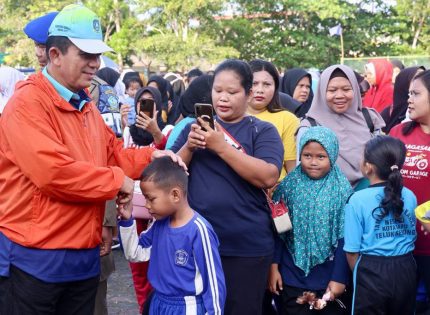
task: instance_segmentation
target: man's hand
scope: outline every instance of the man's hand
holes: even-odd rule
[[[128,203],[132,200],[134,189],[134,181],[130,178],[126,176],[125,175],[123,184],[121,187],[117,197],[117,202],[118,206],[123,205]]]
[[[112,227],[103,226],[102,229],[102,242],[100,245],[100,256],[104,256],[109,254],[111,252],[112,240]]]
[[[169,150],[157,150],[152,153],[151,160],[155,160],[154,159],[166,156],[168,156],[175,162],[180,166],[187,172],[188,169],[186,165],[180,157],[171,151]]]

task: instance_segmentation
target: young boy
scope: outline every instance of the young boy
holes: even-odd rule
[[[129,126],[135,123],[136,115],[135,105],[135,101],[134,99],[137,92],[137,91],[143,87],[143,83],[141,79],[138,77],[131,77],[124,81],[127,96],[125,100],[125,104],[128,106],[124,106],[123,111],[127,111],[127,125]]]
[[[169,158],[160,158],[153,161],[142,173],[140,187],[146,199],[146,206],[156,221],[149,229],[138,236],[136,230],[136,225],[131,216],[131,207],[118,208],[118,212],[123,219],[119,222],[120,230],[120,237],[126,258],[132,262],[146,261],[150,259],[148,277],[154,289],[154,293],[150,308],[150,314],[223,314],[226,290],[224,276],[218,251],[218,239],[210,224],[201,216],[190,208],[187,199],[188,178],[184,170]]]

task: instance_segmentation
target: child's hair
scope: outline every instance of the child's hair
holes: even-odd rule
[[[274,94],[272,99],[267,107],[268,111],[272,113],[277,112],[284,110],[284,109],[281,105],[279,97],[279,75],[275,66],[271,63],[267,61],[259,59],[256,59],[249,62],[249,64],[253,73],[263,71],[265,71],[270,74],[274,81],[275,89]]]
[[[175,187],[179,187],[183,192],[184,196],[187,194],[188,178],[186,173],[182,167],[171,159],[171,157],[167,156],[154,159],[144,170],[140,178],[140,181],[147,182],[153,182],[155,186],[164,190],[169,191]]]
[[[214,73],[214,80],[218,74],[224,71],[232,71],[236,73],[240,77],[241,81],[241,85],[244,89],[246,95],[249,95],[253,82],[253,75],[250,66],[245,62],[241,60],[235,59],[227,59],[217,66]]]
[[[188,79],[192,78],[193,77],[198,77],[203,75],[203,73],[200,69],[196,68],[195,68],[191,70],[186,74],[188,75],[186,75]]]
[[[381,202],[379,207],[373,210],[373,214],[378,208],[382,211],[378,216],[380,220],[391,212],[396,220],[401,220],[404,204],[401,195],[403,184],[402,176],[400,172],[405,160],[406,152],[406,148],[403,142],[398,139],[389,136],[381,135],[370,140],[366,143],[364,153],[364,161],[373,164],[375,167],[376,175],[382,180],[387,182],[387,183],[384,189],[384,197]]]
[[[424,71],[417,73],[411,81],[411,83],[416,80],[420,80],[425,87],[428,93],[430,94],[430,70],[424,70]],[[402,129],[402,133],[403,135],[407,135],[411,133],[414,129],[420,125],[418,122],[412,120],[404,124],[403,128]]]
[[[138,83],[142,89],[143,85],[144,86],[143,82],[140,78],[136,77],[132,77],[128,79],[124,82],[126,90],[130,89],[129,88],[132,83]]]

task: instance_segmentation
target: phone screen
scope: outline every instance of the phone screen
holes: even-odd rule
[[[153,118],[154,104],[154,100],[149,99],[145,99],[140,101],[140,112],[142,112],[146,115],[151,118]]]
[[[196,103],[195,106],[195,111],[196,117],[200,117],[204,120],[209,123],[210,127],[215,130],[214,121],[213,106],[210,104]]]

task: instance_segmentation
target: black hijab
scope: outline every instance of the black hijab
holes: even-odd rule
[[[312,78],[311,74],[304,69],[300,68],[293,68],[285,72],[283,77],[281,81],[280,91],[289,95],[293,97],[295,89],[298,83],[302,78],[306,76],[309,78],[311,87],[308,99],[297,109],[295,113],[297,117],[303,118],[309,110],[311,106],[313,98],[312,83]]]
[[[135,109],[137,114],[138,102],[143,93],[147,92],[151,93],[154,100],[156,107],[157,112],[158,110],[157,119],[157,124],[161,131],[165,127],[165,123],[163,121],[161,117],[161,95],[158,89],[153,87],[145,87],[138,90],[135,97]],[[146,146],[152,143],[154,139],[153,138],[152,134],[143,129],[139,128],[134,124],[129,127],[130,131],[133,141],[136,145],[142,146]]]
[[[279,92],[279,97],[281,106],[290,112],[294,114],[296,114],[297,110],[300,108],[301,104],[301,103],[294,99],[289,95],[285,93],[281,92]]]
[[[157,75],[153,75],[155,76],[151,76],[147,83],[148,86],[151,82],[155,82],[161,95],[162,104],[161,106],[166,108],[167,110],[167,104],[169,99],[167,94],[169,87],[170,83],[162,77]]]
[[[391,113],[386,121],[386,127],[382,130],[388,134],[391,129],[398,124],[399,124],[405,119],[408,106],[409,90],[410,84],[413,78],[416,74],[419,69],[426,70],[423,66],[419,67],[409,67],[404,69],[400,71],[395,80],[394,87],[394,91],[392,112]]]
[[[96,76],[98,77],[104,81],[112,87],[116,87],[115,86],[120,76],[120,74],[116,71],[108,67],[106,67],[101,69],[96,72]]]
[[[186,91],[182,95],[180,99],[178,104],[178,108],[183,117],[195,117],[194,104],[197,103],[203,103],[212,104],[212,99],[211,95],[213,82],[213,76],[209,75],[203,75],[194,79],[191,83]]]

